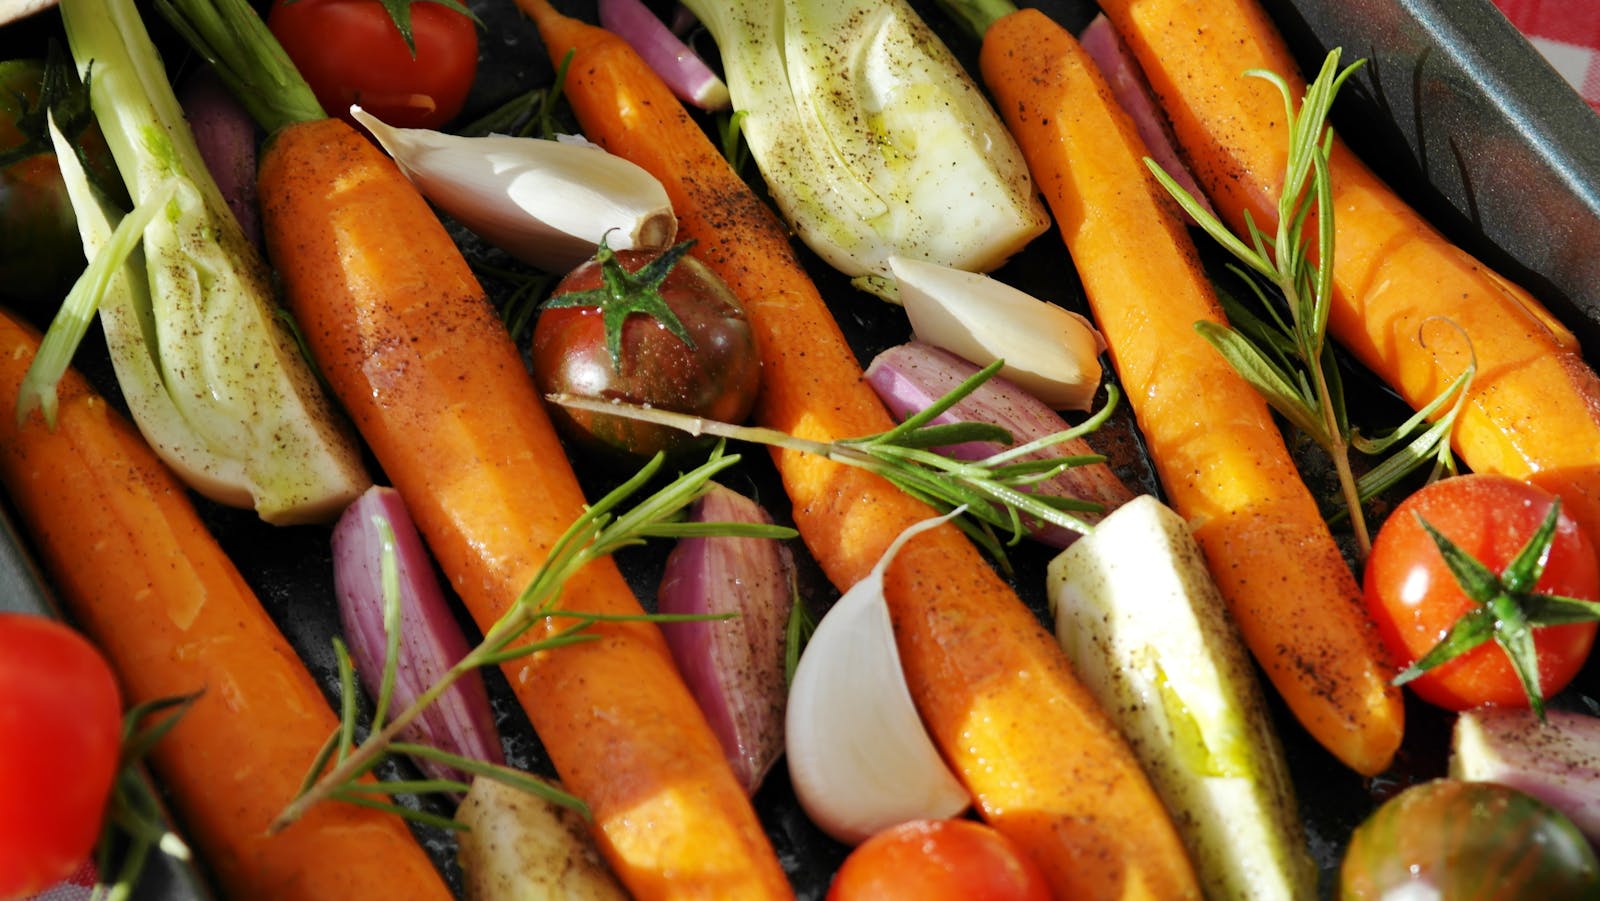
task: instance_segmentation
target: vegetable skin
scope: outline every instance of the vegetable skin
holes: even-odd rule
[[[450,898],[440,875],[399,818],[350,805],[325,805],[280,834],[268,835],[268,823],[298,788],[306,770],[338,722],[317,684],[203,524],[182,486],[131,427],[71,369],[58,385],[61,403],[55,431],[35,416],[18,425],[14,399],[39,337],[8,313],[0,312],[0,475],[66,608],[112,661],[130,705],[204,691],[148,757],[161,783],[170,792],[184,831],[228,897],[316,901],[328,898]]]
[[[1568,512],[1593,535],[1600,529],[1600,379],[1580,355],[1573,335],[1529,294],[1455,246],[1411,209],[1335,136],[1330,163],[1337,245],[1329,333],[1417,409],[1431,401],[1476,357],[1477,371],[1451,440],[1468,468],[1528,479],[1562,496]],[[1305,88],[1284,40],[1259,4],[1248,0],[1104,0],[1100,3],[1142,65],[1196,177],[1223,218],[1237,231],[1246,212],[1269,233],[1277,223],[1274,202],[1284,173],[1283,103],[1270,83],[1240,74],[1249,68],[1266,68],[1284,75],[1295,97]]]
[[[1174,205],[1143,166],[1144,149],[1125,113],[1114,103],[1099,73],[1071,35],[1037,11],[1023,10],[997,20],[986,31],[979,62],[986,82],[1028,157],[1055,214],[1171,505],[1189,521],[1246,642],[1300,722],[1347,766],[1368,776],[1385,770],[1399,746],[1405,725],[1402,699],[1352,574],[1287,450],[1265,402],[1192,327],[1197,320],[1225,321]]]
[[[487,629],[516,601],[559,536],[584,511],[584,497],[517,349],[459,251],[424,199],[381,151],[339,119],[290,124],[274,134],[263,154],[259,183],[266,242],[313,355],[408,508],[436,558],[480,628]],[[589,804],[597,840],[624,884],[641,900],[719,893],[742,898],[782,897],[793,893],[744,792],[675,668],[658,628],[649,622],[598,622],[587,631],[597,639],[506,663],[505,673],[567,788]],[[643,611],[612,560],[605,559],[581,570],[566,584],[561,607],[578,611],[637,616]],[[553,627],[549,620],[528,634],[533,641]]]
[[[1176,832],[1128,747],[1076,677],[1052,637],[958,530],[948,524],[919,537],[902,551],[887,573],[886,590],[909,683],[932,736],[973,795],[985,819],[1019,844],[1046,872],[1059,894],[1078,897],[1198,897],[1194,874]],[[665,185],[680,217],[680,235],[697,239],[697,254],[739,294],[757,329],[763,356],[763,390],[754,415],[760,424],[804,437],[826,439],[873,434],[894,425],[862,378],[861,368],[789,243],[786,230],[735,173],[667,89],[619,39],[556,12],[545,0],[519,0],[519,6],[536,21],[553,60],[575,50],[564,91],[590,139],[652,171]],[[866,575],[897,534],[933,513],[875,475],[800,452],[774,451],[801,536],[834,585],[850,586]]]

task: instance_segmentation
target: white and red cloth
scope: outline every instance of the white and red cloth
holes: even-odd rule
[[[69,878],[32,898],[27,901],[87,901],[91,898],[97,877],[93,863],[86,860]]]
[[[1600,3],[1595,0],[1494,0],[1495,4],[1555,68],[1580,94],[1593,109],[1600,111]]]

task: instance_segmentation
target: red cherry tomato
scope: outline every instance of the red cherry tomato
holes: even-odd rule
[[[1052,896],[1043,872],[1009,839],[984,823],[964,819],[915,820],[890,828],[869,838],[850,853],[830,884],[826,901],[1046,901]]]
[[[468,17],[439,3],[422,0],[410,4],[411,22],[416,51],[414,58],[394,22],[380,0],[274,0],[268,14],[268,25],[329,114],[348,119],[349,106],[354,102],[392,126],[438,128],[453,119],[462,109],[475,78],[478,60],[477,25]]]
[[[1417,522],[1418,515],[1497,575],[1517,554],[1546,516],[1556,496],[1528,483],[1500,475],[1478,474],[1441,480],[1421,489],[1401,503],[1389,516],[1375,539],[1364,576],[1366,604],[1397,667],[1411,664],[1431,649],[1462,616],[1478,606],[1459,587],[1433,540]],[[1487,704],[1527,706],[1529,702],[1509,659],[1499,646],[1490,641],[1426,673],[1409,683],[1423,699],[1453,711]],[[1562,512],[1544,573],[1535,588],[1536,592],[1600,601],[1600,566],[1590,537]],[[1542,692],[1547,698],[1567,685],[1582,666],[1595,639],[1595,622],[1534,628],[1534,642]]]
[[[16,613],[0,613],[0,899],[29,896],[64,879],[90,854],[97,839],[118,763],[121,732],[121,696],[114,677],[104,658],[83,636],[64,624],[43,617]]]
[[[685,255],[673,266],[658,287],[659,295],[694,343],[692,348],[651,315],[632,311],[621,322],[618,364],[613,362],[607,341],[606,318],[598,306],[545,307],[538,316],[531,345],[532,370],[540,391],[630,402],[725,422],[742,423],[753,406],[760,382],[760,359],[752,327],[740,302],[723,281],[692,255]],[[555,407],[551,415],[571,441],[614,459],[637,461],[661,451],[680,453],[704,443],[677,429],[615,416]],[[573,270],[553,289],[552,298],[601,287],[603,262],[597,257]],[[655,252],[624,250],[615,252],[615,262],[634,275],[658,257]]]

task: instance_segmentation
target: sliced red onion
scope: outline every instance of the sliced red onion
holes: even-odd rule
[[[1131,118],[1151,158],[1208,211],[1212,211],[1211,205],[1177,152],[1170,126],[1155,100],[1141,68],[1105,15],[1097,15],[1079,35],[1079,42],[1105,78],[1117,103]]]
[[[785,682],[785,628],[794,600],[795,565],[788,545],[773,538],[717,537],[680,539],[668,558],[658,592],[659,613],[702,615],[735,614],[725,619],[666,622],[661,626],[677,665],[719,739],[736,775],[750,794],[757,789],[783,749],[783,727],[787,689]],[[693,504],[688,517],[695,522],[772,523],[771,518],[759,504],[719,484]]]
[[[377,521],[386,520],[393,535],[400,596],[400,646],[390,714],[398,713],[469,652],[468,640],[446,601],[426,550],[399,493],[390,487],[372,486],[347,508],[334,527],[332,538],[335,585],[344,634],[363,685],[375,698],[379,691],[387,647],[383,616],[385,596],[382,582],[383,538]],[[404,731],[407,740],[492,763],[503,763],[503,751],[484,682],[476,670],[459,678]],[[470,777],[433,761],[418,759],[415,763],[429,777],[470,781]]]
[[[223,85],[209,67],[202,67],[185,80],[180,93],[180,100],[201,156],[228,205],[249,239],[257,245],[261,244],[256,182],[257,145],[254,121],[245,109]]]
[[[978,371],[979,367],[949,352],[918,341],[890,348],[876,356],[866,370],[866,379],[897,420],[921,411]],[[986,422],[1005,428],[1019,445],[1069,428],[1058,413],[1008,380],[996,375],[934,421],[938,423]],[[1091,524],[1133,497],[1132,493],[1106,464],[1075,466],[1028,488],[1033,492],[1088,501],[1102,505],[1103,511],[1075,514]],[[1051,524],[1037,524],[1030,533],[1031,537],[1048,545],[1065,548],[1079,536],[1076,531]],[[990,442],[972,442],[938,449],[943,454],[961,460],[981,459],[1005,448]],[[1074,439],[1028,455],[1027,460],[1096,453],[1084,439]]]
[[[725,84],[695,52],[639,0],[599,0],[597,5],[598,17],[602,26],[625,40],[663,80],[679,98],[702,109],[717,110],[727,109],[730,105],[728,90]]]

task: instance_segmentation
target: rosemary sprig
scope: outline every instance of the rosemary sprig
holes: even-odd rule
[[[710,435],[816,454],[875,473],[943,513],[964,505],[968,511],[954,522],[1003,563],[1005,553],[995,530],[1010,532],[1009,545],[1019,542],[1027,533],[1026,520],[1032,519],[1086,533],[1092,528],[1072,512],[1098,511],[1100,506],[1091,502],[1026,492],[1027,487],[1048,479],[1073,466],[1105,462],[1102,455],[1063,456],[1044,460],[1018,460],[1030,453],[1095,431],[1110,415],[1120,398],[1116,386],[1108,385],[1108,403],[1078,426],[999,452],[977,461],[959,461],[936,453],[930,448],[976,441],[1012,444],[1012,436],[1005,429],[986,423],[929,424],[1000,371],[1004,361],[994,361],[926,408],[886,432],[864,437],[823,442],[796,437],[774,429],[729,424],[655,408],[565,394],[548,395],[547,400],[566,407],[604,413],[677,428],[697,436]]]
[[[151,748],[164,737],[200,695],[196,693],[178,697],[153,700],[135,706],[124,715],[119,765],[100,839],[96,844],[95,866],[102,879],[91,891],[91,901],[124,901],[131,897],[152,851],[159,851],[181,860],[191,859],[190,849],[181,838],[166,828],[164,810],[143,779],[142,762]]]
[[[392,793],[465,792],[466,785],[449,781],[385,783],[361,780],[392,754],[404,753],[430,757],[468,773],[491,778],[587,813],[583,802],[541,779],[511,767],[490,764],[421,745],[402,742],[399,734],[449,686],[470,670],[596,638],[587,629],[595,623],[613,621],[667,621],[698,618],[655,614],[619,616],[563,610],[557,606],[567,578],[590,562],[649,539],[711,534],[786,539],[796,534],[790,528],[753,523],[693,523],[680,521],[685,508],[711,487],[712,479],[741,459],[717,446],[703,465],[681,475],[625,512],[619,508],[655,478],[665,459],[659,454],[636,474],[585,511],[560,538],[528,586],[474,648],[404,709],[387,719],[385,699],[381,699],[365,740],[355,741],[355,673],[341,642],[335,641],[344,701],[340,725],[313,763],[302,789],[270,825],[271,832],[281,831],[315,804],[332,799],[385,809],[412,820],[449,827],[453,822],[386,800]],[[397,634],[389,607],[398,605],[398,588],[389,584],[387,561],[385,565],[385,618],[392,646]],[[398,655],[392,647],[385,664],[384,685],[391,685]],[[549,623],[549,631],[538,639],[522,641],[540,623]]]
[[[1235,257],[1239,264],[1229,267],[1249,285],[1265,316],[1221,293],[1231,327],[1202,321],[1195,327],[1284,418],[1311,437],[1331,457],[1358,550],[1364,558],[1372,545],[1361,503],[1431,458],[1436,460],[1435,473],[1455,470],[1447,440],[1472,370],[1463,373],[1427,408],[1384,439],[1364,440],[1355,435],[1348,419],[1337,362],[1326,336],[1332,296],[1335,232],[1329,164],[1333,135],[1326,121],[1336,94],[1363,61],[1340,68],[1341,50],[1330,50],[1317,77],[1310,84],[1297,110],[1287,81],[1277,73],[1256,69],[1244,74],[1270,81],[1284,97],[1289,141],[1284,185],[1278,199],[1276,232],[1270,236],[1246,214],[1247,240],[1235,235],[1148,157],[1145,162],[1160,183],[1210,236]],[[1379,453],[1406,440],[1398,454],[1358,481],[1350,461],[1351,448]],[[1453,393],[1458,403],[1430,428],[1425,416],[1438,410]],[[1283,297],[1283,308],[1271,302],[1263,282]],[[1314,217],[1314,245],[1305,232]]]

